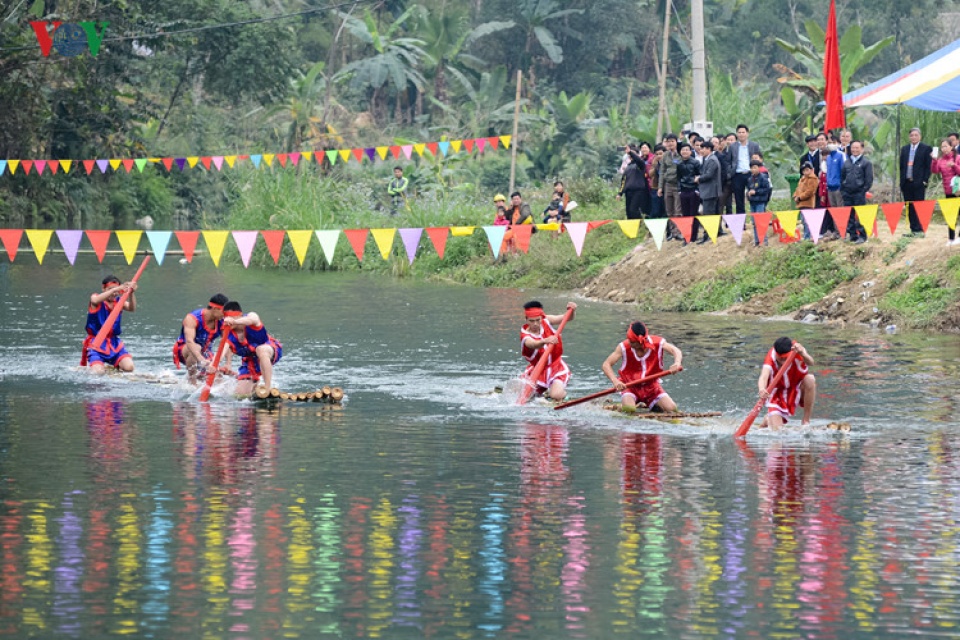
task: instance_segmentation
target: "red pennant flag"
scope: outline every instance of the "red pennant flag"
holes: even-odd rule
[[[85,233],[94,250],[99,262],[102,263],[105,255],[111,234],[111,231],[105,230],[88,230]]]
[[[691,216],[687,217],[671,217],[670,221],[674,223],[681,232],[686,242],[690,242],[692,237],[692,228],[695,217]]]
[[[204,156],[200,159],[204,168],[209,171],[211,169],[212,157],[208,156]]]
[[[53,174],[56,175],[58,171],[59,165],[59,160],[49,160],[47,164]]]
[[[834,207],[827,210],[834,221],[837,231],[840,234],[841,238],[845,237],[847,231],[849,219],[852,209],[851,207]]]
[[[356,148],[352,150],[352,155],[357,159],[358,163],[362,163],[364,153],[362,148]]]
[[[467,140],[463,140],[463,144],[464,148],[469,152],[467,153],[472,153],[475,142],[475,139],[465,139]]]
[[[495,150],[498,148],[499,140],[498,136],[494,136],[486,138],[486,143],[491,146],[492,149]]]
[[[765,212],[763,213],[752,213],[754,224],[756,228],[758,237],[761,243],[763,243],[767,233],[772,217],[772,212]]]
[[[915,201],[911,203],[924,232],[926,233],[932,217],[936,201],[930,200],[924,201]]]
[[[437,142],[431,142],[427,143],[426,147],[435,158],[439,154],[439,146]]]
[[[29,174],[33,164],[33,160],[22,160],[20,164],[22,168],[25,175]]]
[[[23,229],[0,229],[0,241],[2,241],[3,246],[6,251],[10,261],[13,262],[15,259],[23,233]]]
[[[895,203],[886,203],[881,205],[881,208],[886,219],[891,233],[891,235],[895,234],[896,228],[903,214],[904,202],[897,202]]]
[[[400,146],[390,146],[390,151],[393,156],[395,159],[399,159],[401,152],[402,151]]]
[[[279,162],[281,166],[281,167],[285,168],[288,160],[288,154],[284,153],[276,154],[276,158]]]
[[[533,225],[522,224],[513,226],[511,228],[514,234],[514,242],[517,248],[528,254],[532,231],[534,227]]]
[[[131,172],[134,166],[135,162],[133,159],[123,159],[122,164],[128,174]]]
[[[318,165],[323,165],[326,156],[326,152],[324,150],[314,151],[314,157]]]
[[[276,264],[278,264],[279,259],[285,234],[285,230],[264,230],[260,232],[264,240],[270,254]]]
[[[613,221],[608,219],[606,220],[597,220],[588,222],[588,232]]]
[[[188,262],[192,262],[197,243],[200,236],[200,231],[174,231],[175,235],[184,253],[184,256]]]
[[[436,227],[434,228],[427,228],[426,231],[439,257],[443,259],[449,231],[449,227]]]
[[[95,166],[95,160],[83,160],[82,163],[87,174],[91,175]]]
[[[845,127],[845,120],[841,71],[836,15],[835,0],[831,0],[829,10],[825,40],[825,49],[823,71],[825,82],[824,98],[825,102],[825,128],[829,131]]]
[[[358,259],[358,260],[362,262],[369,229],[349,229],[342,231],[346,236]]]
[[[168,172],[172,171],[173,162],[173,158],[162,158],[162,163],[164,167]]]

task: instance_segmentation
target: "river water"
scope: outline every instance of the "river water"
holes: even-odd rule
[[[37,266],[26,257],[0,269],[0,637],[289,638],[854,638],[957,637],[960,633],[960,529],[957,525],[960,449],[956,402],[960,347],[955,337],[829,328],[723,317],[660,315],[642,319],[685,351],[685,371],[663,382],[687,411],[724,411],[723,417],[672,425],[625,417],[585,405],[560,412],[539,403],[518,409],[507,398],[468,394],[506,384],[520,369],[518,333],[521,303],[535,297],[559,314],[568,298],[557,293],[445,286],[355,275],[205,268],[171,261],[144,271],[136,314],[124,314],[125,338],[139,373],[94,378],[77,369],[86,299],[111,269],[128,278],[135,269],[124,265]],[[171,370],[170,349],[183,316],[220,290],[258,313],[286,350],[276,370],[276,386],[297,392],[337,384],[348,392],[343,408],[303,403],[267,411],[235,400],[219,386],[207,405]],[[820,393],[815,430],[770,434],[754,429],[740,446],[730,435],[753,404],[759,365],[772,340],[784,333],[802,341],[815,358]],[[574,397],[609,386],[598,368],[636,315],[628,307],[583,301],[564,335]],[[849,434],[823,428],[832,419],[851,423]]]

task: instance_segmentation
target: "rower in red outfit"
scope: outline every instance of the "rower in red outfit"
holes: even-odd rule
[[[526,322],[520,331],[522,356],[529,362],[523,376],[529,379],[544,353],[544,346],[552,344],[556,345],[549,354],[547,363],[536,382],[536,393],[541,394],[546,392],[551,399],[561,401],[566,395],[566,389],[571,373],[562,357],[563,348],[562,337],[556,333],[554,326],[562,321],[564,315],[546,315],[540,301],[529,301],[524,306]],[[576,310],[577,304],[568,301],[567,309]],[[571,321],[575,313],[574,310],[569,317]]]
[[[682,370],[682,353],[680,349],[669,343],[659,336],[649,335],[646,326],[641,322],[633,322],[627,331],[627,338],[619,344],[602,365],[602,369],[621,394],[621,406],[624,411],[635,412],[638,402],[653,411],[664,412],[673,412],[677,410],[677,405],[661,386],[659,379],[634,387],[627,388],[626,384],[664,371],[663,352],[666,351],[672,355],[674,361],[669,370],[672,374]],[[615,373],[613,367],[621,360],[619,371]]]
[[[758,382],[760,398],[767,400],[768,415],[760,426],[775,429],[783,427],[790,416],[795,415],[798,405],[803,406],[803,415],[801,425],[809,425],[816,398],[816,383],[815,376],[809,372],[808,367],[814,365],[814,360],[803,346],[787,337],[780,337],[775,343],[766,356]],[[791,351],[798,353],[787,371],[769,395],[766,390],[770,381],[777,373]]]

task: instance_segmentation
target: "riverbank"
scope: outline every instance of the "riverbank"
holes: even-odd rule
[[[716,244],[681,246],[680,242],[665,242],[660,252],[649,238],[616,263],[607,267],[582,288],[582,293],[589,298],[639,305],[642,311],[691,311],[787,318],[799,321],[842,324],[856,323],[883,328],[890,327],[960,332],[960,247],[946,247],[946,228],[936,224],[925,238],[903,237],[901,229],[894,238],[884,231],[861,246],[839,241],[781,244],[771,235],[769,248],[754,248],[745,233],[743,246],[739,246],[727,235]]]

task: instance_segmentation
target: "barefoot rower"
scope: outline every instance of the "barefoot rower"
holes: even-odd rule
[[[257,382],[262,378],[265,386],[271,389],[273,365],[282,358],[282,344],[269,334],[257,314],[253,312],[243,313],[239,303],[231,300],[224,307],[224,325],[230,328],[227,338],[231,351],[241,357],[241,364],[238,369],[238,381],[235,393],[239,396],[247,396],[251,395]],[[227,367],[229,368],[230,353],[227,353]]]
[[[132,372],[134,368],[133,360],[119,336],[122,332],[121,323],[122,311],[134,312],[136,308],[135,291],[137,287],[136,282],[121,283],[117,277],[111,275],[102,279],[102,292],[91,294],[88,309],[86,327],[87,336],[83,344],[83,353],[81,357],[81,366],[89,366],[93,373],[104,373],[106,365],[111,365],[122,372]],[[121,299],[123,292],[130,291],[99,351],[91,346],[94,338],[106,323],[115,306]]]
[[[758,382],[760,398],[767,401],[768,414],[761,426],[779,430],[795,412],[799,404],[804,408],[801,425],[809,425],[816,398],[816,378],[807,368],[815,363],[813,359],[802,345],[786,337],[780,337],[775,343],[766,356]],[[768,391],[768,384],[784,365],[790,352],[797,354],[773,389]]]
[[[562,358],[563,347],[562,338],[553,327],[563,320],[563,315],[546,315],[541,302],[531,301],[524,305],[526,322],[521,329],[521,355],[529,362],[523,375],[525,379],[536,386],[535,392],[539,394],[546,392],[552,400],[562,400],[566,395],[566,388],[571,372]],[[542,357],[548,358],[536,380],[530,380]],[[570,319],[572,319],[577,305],[569,301],[566,308],[571,311]],[[546,345],[556,345],[545,354]]]
[[[229,300],[224,294],[218,293],[211,298],[206,308],[199,308],[186,315],[182,322],[181,334],[173,347],[173,359],[178,370],[182,364],[187,366],[189,380],[194,383],[209,365],[213,355],[211,345],[220,333],[223,325],[223,307]]]
[[[664,372],[663,354],[665,350],[673,356],[673,363],[669,369],[672,374],[682,370],[682,353],[680,349],[669,343],[659,336],[649,335],[646,326],[641,322],[635,322],[627,329],[627,338],[619,344],[603,363],[602,369],[621,394],[621,407],[624,411],[631,412],[635,411],[639,403],[654,411],[677,412],[677,405],[663,389],[658,378],[634,387],[627,387],[628,383]],[[621,364],[618,373],[614,373],[613,367],[619,360]]]

